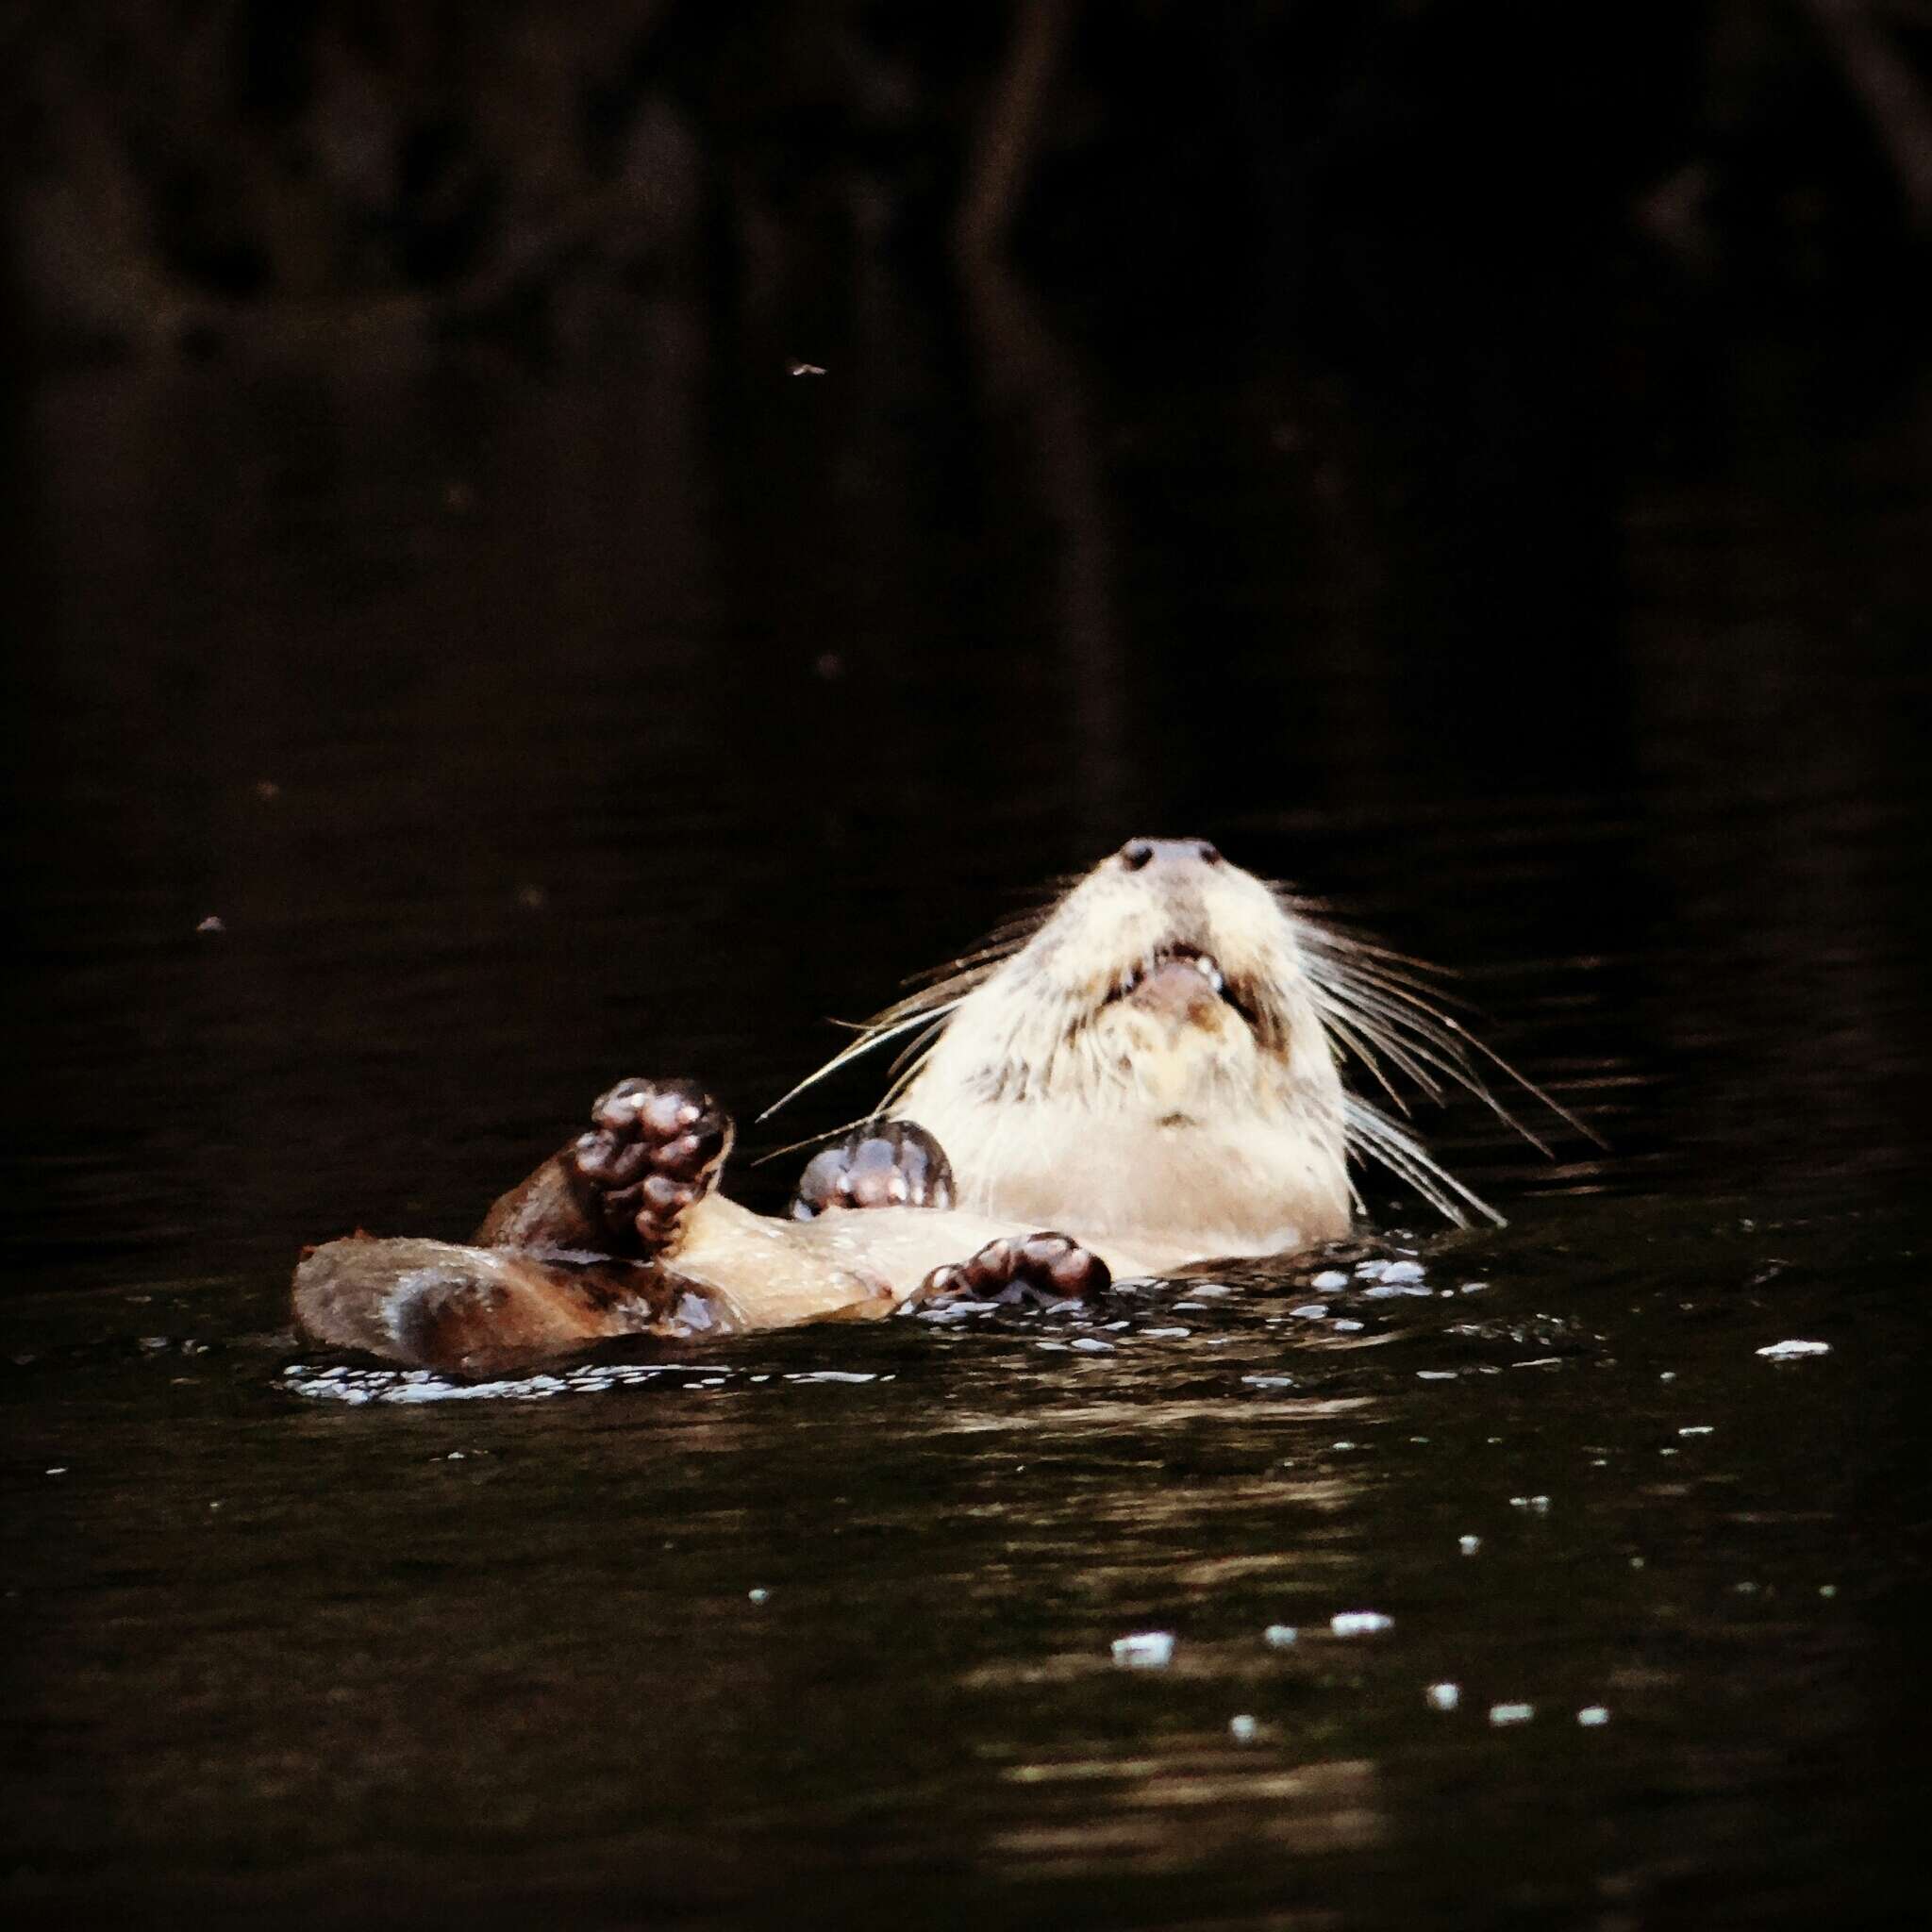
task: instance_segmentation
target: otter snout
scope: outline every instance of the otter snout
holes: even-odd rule
[[[1135,838],[1125,842],[1115,857],[1125,871],[1141,871],[1151,867],[1163,868],[1219,864],[1223,858],[1219,849],[1209,841],[1198,839],[1161,839]]]

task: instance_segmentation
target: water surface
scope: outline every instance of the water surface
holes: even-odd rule
[[[1600,421],[1452,464],[1336,391],[1045,364],[887,315],[819,380],[667,317],[639,376],[92,369],[23,391],[8,422],[34,556],[8,587],[10,769],[19,812],[4,1330],[8,1903],[25,1916],[338,1921],[1332,1926],[1877,1924],[1914,1890],[1925,1756],[1911,1713],[1928,1507],[1912,1369],[1924,1294],[1921,1028],[1925,396],[1820,423],[1746,370],[1711,408],[1722,429],[1674,469],[1634,458]],[[347,1373],[286,1332],[286,1282],[297,1245],[351,1228],[458,1235],[623,1072],[700,1073],[746,1122],[864,1014],[1063,874],[1137,832],[1203,834],[1459,970],[1491,1040],[1604,1133],[1538,1155],[1473,1106],[1424,1117],[1426,1137],[1511,1223],[1460,1236],[1372,1176],[1370,1248],[1240,1272],[1077,1324],[899,1323],[605,1356],[572,1376],[490,1391]],[[800,1136],[864,1106],[860,1076],[796,1111]],[[1172,1632],[1165,1669],[1120,1668],[1116,1639]],[[1357,1274],[1362,1256],[1417,1262],[1417,1280]],[[771,1206],[792,1162],[739,1173]]]

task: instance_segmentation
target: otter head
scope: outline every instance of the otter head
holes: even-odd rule
[[[913,1062],[879,1106],[927,1127],[950,1156],[960,1207],[1086,1235],[1130,1235],[1176,1257],[1268,1252],[1344,1234],[1350,1223],[1349,1157],[1376,1160],[1457,1224],[1501,1217],[1433,1158],[1404,1124],[1342,1087],[1339,1058],[1347,1052],[1405,1112],[1393,1075],[1438,1102],[1460,1087],[1541,1148],[1544,1145],[1489,1089],[1481,1063],[1495,1068],[1571,1127],[1596,1136],[1472,1036],[1441,1003],[1428,967],[1317,921],[1303,905],[1228,862],[1206,841],[1140,839],[1102,861],[1016,939],[993,942],[884,1013],[795,1092],[885,1041],[914,1034]]]
[[[1099,864],[1056,903],[1024,942],[990,965],[974,965],[886,1017],[949,1014],[894,1107],[939,1136],[961,1179],[961,1204],[1020,1215],[1057,1208],[1057,1222],[1174,1232],[1196,1227],[1248,1241],[1291,1229],[1306,1240],[1342,1231],[1348,1217],[1343,1091],[1294,913],[1274,891],[1203,841],[1135,838]]]
[[[1293,918],[1266,885],[1229,862],[1207,841],[1133,839],[1085,876],[1054,906],[1029,940],[964,993],[917,1084],[929,1091],[937,1074],[992,1102],[1066,1101],[1101,1111],[1148,1112],[1158,1122],[1197,1109],[1250,1111],[1283,1097],[1285,1088],[1332,1089],[1336,1063],[1315,1008]]]

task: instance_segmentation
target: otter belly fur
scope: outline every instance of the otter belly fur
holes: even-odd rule
[[[721,1335],[890,1313],[921,1294],[1077,1293],[1112,1274],[1156,1274],[1189,1261],[1287,1252],[1344,1235],[1352,1219],[1351,1157],[1378,1158],[1455,1222],[1493,1213],[1435,1163],[1407,1131],[1343,1088],[1343,1057],[1407,1075],[1434,1096],[1453,1081],[1502,1110],[1476,1072],[1463,1030],[1431,1005],[1411,963],[1334,932],[1299,902],[1228,862],[1204,841],[1141,839],[1105,859],[1025,929],[974,956],[882,1015],[804,1087],[881,1043],[924,1034],[924,1048],[870,1121],[809,1164],[791,1218],[758,1217],[715,1191],[733,1130],[711,1098],[691,1082],[623,1081],[598,1101],[591,1127],[495,1204],[471,1245],[356,1237],[311,1250],[293,1281],[297,1324],[311,1339],[414,1363],[489,1373],[623,1334]]]

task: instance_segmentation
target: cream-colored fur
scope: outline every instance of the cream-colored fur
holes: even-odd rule
[[[933,1132],[953,1161],[960,1206],[1020,1223],[1058,1227],[1098,1248],[1110,1237],[1158,1249],[1165,1266],[1185,1258],[1278,1252],[1344,1234],[1350,1212],[1342,1089],[1334,1051],[1313,998],[1293,916],[1260,881],[1224,861],[1169,860],[1128,871],[1117,857],[1102,864],[1063,898],[1027,943],[965,995],[892,1110]],[[1117,995],[1124,983],[1178,945],[1207,956],[1248,1015],[1219,998],[1152,1003]]]
[[[827,1213],[809,1223],[772,1220],[715,1194],[691,1210],[683,1239],[668,1259],[669,1267],[707,1290],[721,1325],[735,1332],[802,1324],[836,1314],[860,1317],[892,1313],[934,1271],[970,1257],[997,1238],[1027,1236],[1043,1225],[963,1211],[898,1207]],[[1165,1251],[1105,1240],[1091,1244],[1114,1273],[1123,1276],[1156,1271],[1181,1258]]]

